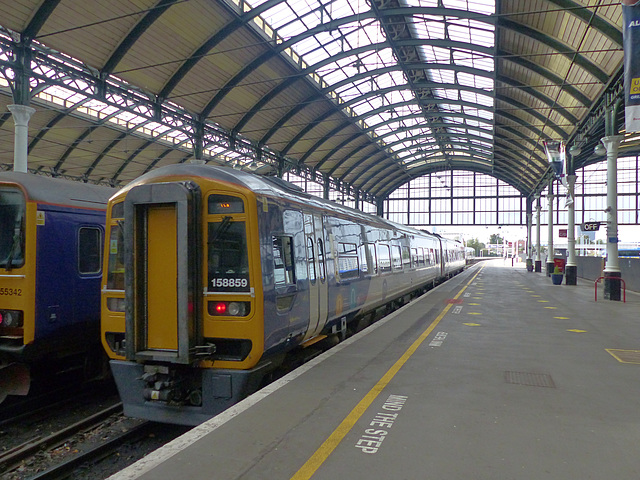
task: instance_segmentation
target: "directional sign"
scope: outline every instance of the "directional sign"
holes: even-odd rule
[[[600,222],[584,222],[581,227],[582,231],[598,231],[600,226]]]

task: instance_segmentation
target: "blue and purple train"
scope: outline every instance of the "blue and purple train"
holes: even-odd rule
[[[69,368],[81,368],[96,363],[89,359],[100,355],[100,288],[104,235],[105,214],[108,198],[115,192],[112,188],[24,173],[0,172],[0,402],[8,395],[24,395],[28,393],[33,374],[50,375]]]
[[[105,257],[102,291],[102,339],[127,416],[188,425],[200,424],[258,389],[266,378],[315,344],[341,338],[391,304],[399,304],[463,270],[465,263],[463,244],[400,225],[307,194],[280,180],[222,167],[186,164],[163,167],[145,174],[110,198],[107,215]]]

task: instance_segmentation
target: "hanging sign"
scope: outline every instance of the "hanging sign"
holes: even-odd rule
[[[640,132],[640,1],[636,0],[622,0],[623,22],[624,69],[625,111],[625,124],[627,132]]]
[[[600,222],[584,222],[581,226],[581,230],[586,232],[591,231],[598,231],[600,226]]]

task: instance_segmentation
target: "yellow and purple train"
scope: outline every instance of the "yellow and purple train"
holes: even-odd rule
[[[207,420],[258,389],[265,378],[311,344],[333,337],[344,337],[348,329],[390,303],[402,301],[463,270],[465,264],[463,244],[397,224],[309,195],[281,180],[222,167],[186,164],[162,167],[140,177],[111,198],[108,205],[102,300],[102,339],[127,416],[192,426]]]
[[[0,172],[0,402],[8,395],[24,395],[28,393],[34,371],[46,376],[60,371],[98,363],[88,361],[89,356],[100,357],[100,314],[100,292],[105,216],[108,198],[115,192],[112,188],[24,173]]]

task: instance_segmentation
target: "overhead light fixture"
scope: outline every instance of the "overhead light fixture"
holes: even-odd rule
[[[597,143],[599,144],[594,148],[594,154],[598,156],[604,156],[606,153],[606,149],[601,143]]]
[[[579,155],[581,152],[581,147],[575,144],[570,147],[569,152],[570,153],[572,157]]]

